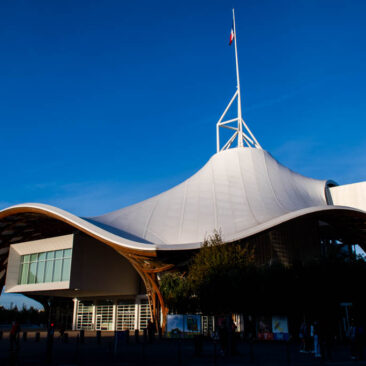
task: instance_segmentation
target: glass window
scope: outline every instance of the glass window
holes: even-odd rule
[[[38,254],[37,253],[35,254],[31,254],[30,258],[31,262],[36,262],[37,260]]]
[[[19,284],[29,284],[50,282],[63,281],[68,281],[70,278],[72,249],[64,249],[61,250],[37,253],[21,256],[21,262],[19,270]]]
[[[45,264],[46,264],[44,280],[44,282],[52,282],[53,273],[54,261],[55,260],[47,260]]]
[[[53,281],[54,282],[62,281],[61,280],[61,276],[62,264],[62,260],[60,259],[59,259],[55,260],[54,270]]]
[[[62,276],[61,280],[63,281],[67,281],[70,280],[71,262],[71,258],[65,258],[63,261]]]
[[[44,281],[45,261],[41,261],[39,263],[38,261],[37,274],[36,279],[36,283],[43,283]]]
[[[44,253],[39,253],[38,256],[38,260],[40,261],[44,261],[46,258],[46,252],[42,252]]]
[[[21,274],[20,283],[22,284],[26,284],[28,279],[29,265],[29,263],[23,263],[21,267]]]
[[[34,284],[36,279],[37,262],[34,262],[30,263],[29,271],[28,282],[30,284]]]
[[[31,261],[30,260],[30,255],[25,255],[21,257],[22,261],[22,263],[27,262]]]
[[[64,254],[63,254],[65,258],[71,258],[71,254],[72,250],[70,249],[65,249],[64,252]]]

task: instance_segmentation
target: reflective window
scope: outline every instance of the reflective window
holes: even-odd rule
[[[53,278],[53,282],[56,282],[61,281],[61,276],[62,264],[62,260],[60,259],[56,260],[55,259],[54,269]]]
[[[28,255],[21,256],[20,270],[18,284],[29,284],[50,282],[67,281],[70,279],[72,249],[65,249],[63,250],[59,250],[39,253],[35,253]]]
[[[54,261],[52,260],[47,260],[46,262],[45,277],[45,281],[43,282],[52,282],[53,273]]]
[[[39,261],[38,263],[37,270],[36,283],[43,283],[44,281],[45,262],[46,261]]]
[[[26,284],[27,283],[29,268],[29,263],[25,263],[21,265],[20,279],[20,283],[22,284]]]
[[[69,276],[71,269],[71,257],[69,258],[64,258],[63,263],[62,274],[62,276],[61,280],[64,281],[68,281],[70,276]]]

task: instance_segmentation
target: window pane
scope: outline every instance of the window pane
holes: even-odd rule
[[[35,254],[31,254],[31,259],[30,257],[31,261],[32,262],[38,261],[37,260],[38,254],[37,253]]]
[[[45,262],[43,261],[39,262],[38,261],[37,275],[36,279],[36,283],[40,283],[44,282],[44,278]]]
[[[66,281],[70,280],[71,261],[71,258],[67,258],[63,260],[62,277],[62,281]]]
[[[23,262],[29,262],[30,260],[30,255],[24,255],[23,257],[22,255]]]
[[[44,282],[52,282],[53,273],[54,261],[55,260],[49,260],[44,263],[46,263],[46,267],[45,274]]]
[[[57,259],[56,261],[55,259],[54,271],[53,282],[61,281],[61,277],[62,261],[61,259]]]
[[[45,260],[46,258],[46,254],[44,251],[43,253],[39,253],[38,256],[38,261]]]
[[[71,253],[72,249],[65,249],[63,255],[65,257],[71,257]]]
[[[35,283],[36,275],[37,266],[37,262],[34,262],[30,264],[29,274],[28,279],[28,283],[31,284]]]
[[[18,284],[21,284],[21,280],[23,268],[23,264],[22,259],[21,257],[21,262],[19,268],[18,280]]]
[[[24,263],[21,267],[21,272],[20,283],[23,284],[27,284],[28,275],[29,269],[29,263]]]
[[[49,282],[67,281],[70,280],[72,249],[71,247],[67,249],[64,249],[53,251],[37,253],[21,256],[21,263],[19,269],[19,284],[29,284]]]

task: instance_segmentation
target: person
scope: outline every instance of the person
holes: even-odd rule
[[[11,351],[14,351],[14,344],[16,347],[17,350],[19,346],[19,337],[20,331],[21,329],[19,324],[18,321],[13,321],[9,336],[10,342],[10,347]]]
[[[246,337],[249,342],[253,341],[256,335],[256,330],[255,321],[250,314],[248,317],[247,325],[245,328],[245,333]]]
[[[59,332],[61,340],[62,339],[64,339],[65,330],[66,328],[64,324],[62,324],[59,328]]]
[[[316,358],[317,358],[321,357],[320,346],[320,338],[319,323],[316,321],[315,320],[313,327],[313,341],[314,347],[313,352]]]
[[[232,355],[236,355],[237,353],[237,337],[238,335],[237,330],[237,326],[234,320],[231,317],[231,327],[230,331],[231,343],[231,350],[230,354]]]
[[[351,319],[351,321],[347,336],[348,336],[350,343],[350,352],[351,358],[352,360],[356,360],[357,346],[357,327],[356,327],[354,319]]]
[[[149,340],[150,345],[152,343],[153,343],[155,331],[155,324],[150,320],[149,319],[147,328]]]
[[[350,342],[350,349],[351,359],[354,360],[363,360],[364,346],[364,339],[365,335],[364,333],[364,329],[362,325],[358,323],[356,324],[355,320],[353,319],[352,319],[348,333],[348,337]]]
[[[363,360],[364,358],[364,352],[365,334],[365,330],[363,325],[362,324],[358,324],[356,331],[356,349],[358,360]]]
[[[307,339],[306,344],[307,342],[307,351],[311,353],[314,353],[314,325],[315,324],[311,323],[308,330]]]
[[[321,350],[322,356],[329,361],[331,361],[333,357],[332,356],[333,349],[335,338],[335,336],[337,332],[336,323],[333,318],[328,316],[324,316],[322,321],[320,321],[320,333],[322,334],[324,343],[323,350],[323,352],[321,347]]]
[[[305,318],[300,327],[299,333],[300,343],[301,341],[300,348],[300,353],[305,353],[306,351],[306,342],[307,328],[307,324],[305,320]]]
[[[227,355],[228,349],[228,331],[226,322],[226,318],[222,318],[221,318],[219,323],[218,321],[218,335],[219,339],[220,351],[219,352],[221,356]]]

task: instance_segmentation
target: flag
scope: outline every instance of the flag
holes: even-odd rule
[[[232,26],[230,36],[229,45],[231,45],[233,41],[235,36],[233,24]]]

